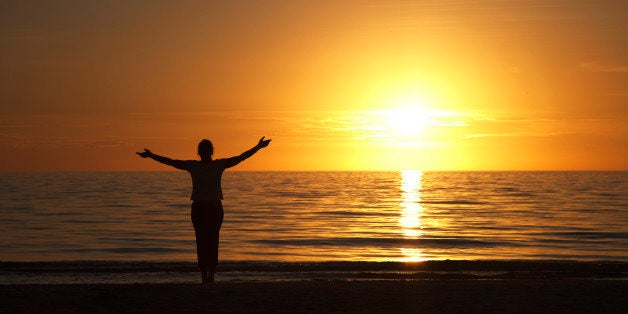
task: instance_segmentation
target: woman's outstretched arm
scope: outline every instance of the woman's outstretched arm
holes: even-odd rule
[[[153,153],[149,150],[144,148],[144,152],[137,152],[138,155],[143,158],[150,158],[156,161],[173,167],[182,170],[186,170],[185,162],[180,160],[174,160],[167,157],[161,156],[158,155]]]
[[[259,150],[268,146],[271,140],[272,139],[265,140],[263,136],[259,141],[257,145],[241,154],[241,155],[229,158],[226,159],[226,167],[229,168],[234,166],[245,160],[250,157],[254,154]]]

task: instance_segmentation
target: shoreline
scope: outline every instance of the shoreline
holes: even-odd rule
[[[410,281],[433,280],[492,280],[543,279],[566,280],[571,279],[628,280],[628,262],[606,261],[587,262],[565,261],[531,261],[446,260],[442,261],[407,262],[273,262],[227,261],[219,263],[216,276],[217,280],[224,283],[322,280],[339,281]],[[198,281],[199,273],[195,262],[101,261],[60,261],[56,262],[0,262],[0,284],[192,284]]]
[[[354,261],[340,260],[318,261],[277,261],[255,260],[224,260],[219,262],[218,268],[226,271],[241,270],[292,270],[296,271],[309,270],[345,270],[349,269],[372,270],[429,270],[448,271],[471,270],[556,270],[563,269],[628,271],[628,261],[618,260],[564,260],[542,259],[514,259],[510,260],[502,259],[445,259],[447,260],[401,261]],[[37,261],[0,261],[0,271],[13,270],[52,271],[78,270],[87,272],[93,269],[118,271],[143,269],[150,270],[184,270],[196,267],[196,261],[188,260],[63,260]]]
[[[334,312],[391,313],[399,312],[446,313],[620,313],[628,307],[628,281],[600,279],[519,279],[488,280],[439,279],[435,280],[376,280],[372,281],[318,280],[275,282],[221,282],[211,285],[186,283],[180,284],[87,284],[65,285],[0,285],[1,307],[8,313],[174,313],[196,313],[201,312],[224,313],[246,312],[269,313],[317,313]]]

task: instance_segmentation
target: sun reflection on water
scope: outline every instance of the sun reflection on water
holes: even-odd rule
[[[423,214],[423,209],[420,203],[421,199],[421,188],[422,172],[418,170],[402,170],[401,173],[401,201],[400,205],[401,209],[401,214],[399,222],[404,237],[416,239],[423,235],[422,228],[421,218]],[[424,256],[421,248],[400,248],[403,257],[400,261],[409,262],[414,262],[426,260]]]

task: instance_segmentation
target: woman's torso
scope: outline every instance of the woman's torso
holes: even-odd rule
[[[193,188],[191,198],[191,200],[221,200],[223,197],[221,186],[221,176],[225,169],[225,161],[221,159],[204,162],[194,160],[188,161],[187,170],[191,174]]]

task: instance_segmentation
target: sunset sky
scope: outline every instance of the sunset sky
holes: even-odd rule
[[[133,152],[148,148],[156,153],[178,159],[196,159],[196,144],[205,137],[213,141],[218,158],[236,155],[255,145],[261,135],[273,139],[271,146],[235,169],[242,170],[553,170],[628,169],[628,1],[574,0],[556,1],[452,0],[430,1],[98,1],[25,1],[0,2],[0,171],[115,170],[170,170],[163,165],[137,157]]]

